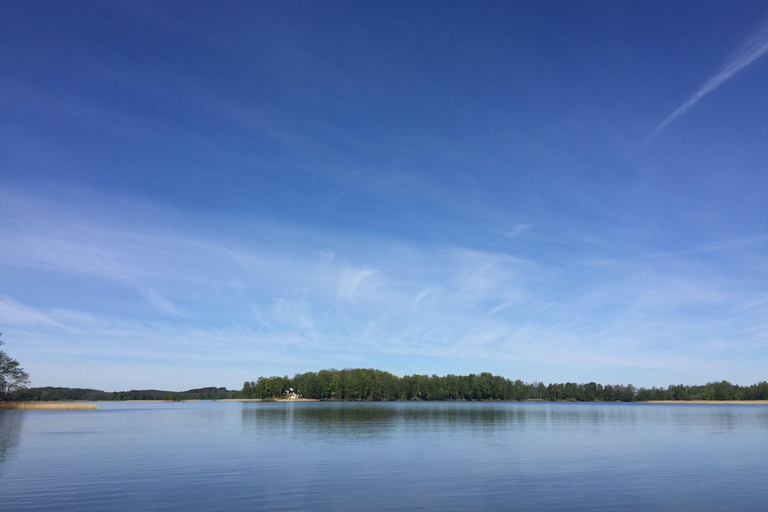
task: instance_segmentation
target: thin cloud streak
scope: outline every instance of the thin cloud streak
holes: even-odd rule
[[[689,99],[663,121],[653,132],[648,139],[652,139],[669,124],[680,116],[705,96],[722,85],[740,71],[768,52],[768,30],[762,30],[759,37],[755,38],[755,42],[749,45],[747,49],[730,62],[724,69],[710,79]]]
[[[0,308],[0,325],[17,344],[13,352],[34,372],[36,385],[118,386],[106,376],[83,381],[73,377],[95,363],[121,367],[126,376],[143,363],[171,367],[174,354],[185,364],[211,363],[206,376],[230,387],[260,374],[279,374],[341,366],[353,357],[356,365],[382,367],[397,373],[490,371],[524,379],[630,381],[638,385],[665,385],[671,374],[690,380],[721,378],[736,380],[734,373],[711,374],[707,365],[691,364],[687,374],[683,363],[673,367],[653,361],[685,360],[692,350],[704,360],[720,361],[726,354],[745,365],[739,378],[750,381],[760,373],[751,369],[765,343],[764,329],[744,333],[744,329],[765,323],[765,292],[760,286],[762,244],[723,244],[722,250],[662,255],[651,258],[581,258],[577,252],[552,261],[468,247],[407,243],[389,238],[367,237],[363,245],[355,234],[284,224],[252,230],[242,218],[223,217],[212,221],[198,214],[177,214],[161,208],[144,216],[142,207],[125,204],[94,217],[77,214],[69,203],[28,199],[8,193],[0,211],[13,221],[0,229],[7,246],[0,259],[0,278],[4,279]],[[26,275],[48,284],[37,298],[26,293]],[[160,386],[169,381],[122,378],[120,386]],[[54,354],[69,354],[67,372],[48,366]],[[249,234],[240,242],[231,241],[232,225]],[[192,369],[183,381],[191,387],[211,382],[195,382]],[[731,250],[742,255],[736,261],[721,252]],[[153,219],[171,219],[160,229]],[[97,210],[87,202],[85,211]]]

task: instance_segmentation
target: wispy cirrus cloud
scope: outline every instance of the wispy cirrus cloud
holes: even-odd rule
[[[6,191],[0,214],[13,221],[0,226],[5,245],[0,257],[0,331],[5,331],[17,357],[33,372],[36,385],[53,384],[110,387],[109,375],[88,377],[94,362],[122,371],[124,387],[160,386],[171,380],[129,382],[137,367],[149,365],[192,387],[213,383],[196,381],[194,368],[207,363],[206,378],[232,387],[263,374],[283,374],[351,364],[380,367],[396,373],[490,371],[526,380],[587,379],[664,385],[670,379],[695,380],[718,378],[738,379],[736,374],[703,375],[728,357],[753,380],[766,341],[764,321],[768,305],[758,279],[767,269],[759,267],[766,240],[757,236],[748,244],[717,243],[719,250],[656,253],[651,257],[618,257],[584,258],[581,251],[568,251],[556,260],[519,257],[506,252],[452,245],[438,245],[366,236],[364,244],[355,234],[291,224],[216,218],[158,208],[147,213],[141,205],[105,200],[106,206],[32,199]],[[77,372],[56,368],[55,359],[65,360]]]
[[[712,77],[697,91],[685,102],[664,120],[650,135],[649,140],[653,138],[668,125],[683,114],[705,96],[719,87],[729,80],[738,73],[768,52],[768,25],[765,25],[763,29],[746,44],[744,49],[734,58],[718,73]]]
[[[524,233],[531,228],[531,224],[518,223],[513,226],[514,227],[503,235],[509,238],[518,238]]]

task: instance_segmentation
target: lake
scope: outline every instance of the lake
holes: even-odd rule
[[[423,510],[702,511],[765,511],[768,504],[768,406],[598,403],[438,402],[339,403],[326,402],[264,403],[251,402],[105,403],[93,411],[0,411],[0,510],[10,511],[280,510],[345,511]]]

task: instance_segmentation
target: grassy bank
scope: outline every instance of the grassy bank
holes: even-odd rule
[[[97,408],[97,404],[90,402],[56,402],[16,401],[12,401],[8,402],[0,402],[0,409],[5,410],[92,410]]]

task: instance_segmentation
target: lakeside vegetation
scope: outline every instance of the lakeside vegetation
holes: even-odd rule
[[[197,400],[209,400],[214,399],[237,398],[240,392],[230,391],[223,387],[208,387],[179,392],[175,391],[153,390],[137,390],[113,392],[107,392],[99,390],[83,388],[51,387],[39,387],[35,388],[28,388],[17,391],[13,396],[14,400],[23,401],[61,401],[66,400],[89,401],[118,401],[141,400],[166,401]]]
[[[0,403],[0,410],[92,410],[97,408],[97,404],[90,402],[82,402],[60,401],[49,402],[35,401],[4,401]]]
[[[331,369],[295,375],[292,379],[286,376],[260,377],[257,381],[244,382],[239,398],[279,398],[289,393],[293,393],[304,398],[335,400],[502,400],[507,401],[532,400],[555,401],[650,401],[731,400],[768,400],[768,382],[764,381],[750,386],[738,386],[725,381],[708,383],[704,385],[671,385],[666,388],[637,388],[632,385],[604,385],[593,382],[587,383],[576,383],[570,382],[545,384],[540,382],[526,383],[486,373],[462,375],[408,375],[399,377],[384,371],[372,369]]]
[[[483,400],[520,401],[524,400],[604,402],[665,401],[741,401],[768,400],[768,381],[746,386],[739,386],[725,381],[713,382],[702,385],[671,385],[665,388],[639,388],[630,384],[606,385],[598,383],[528,383],[486,373],[464,375],[408,375],[401,377],[380,370],[359,368],[338,370],[332,369],[297,374],[292,378],[285,376],[260,377],[255,381],[245,382],[241,390],[228,390],[223,387],[206,387],[186,391],[138,390],[111,392],[82,388],[42,387],[17,390],[13,398],[20,401],[73,401],[184,400],[258,399],[272,400],[295,396],[307,399],[353,401],[406,400]]]
[[[0,350],[0,401],[7,401],[17,390],[24,389],[25,385],[29,382],[29,374],[21,368],[17,360],[9,356],[2,350]],[[0,347],[5,343],[0,339]]]

